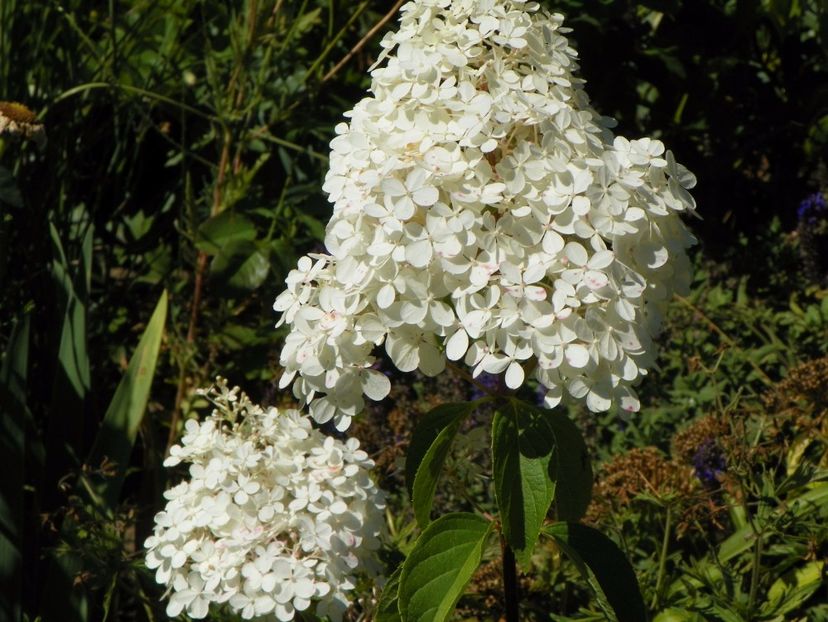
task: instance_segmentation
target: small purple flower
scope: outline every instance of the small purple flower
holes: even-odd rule
[[[534,392],[534,397],[535,405],[544,409],[545,405],[545,399],[548,389],[539,383]]]
[[[797,210],[797,216],[800,221],[813,222],[828,212],[828,205],[822,193],[814,193],[803,200],[800,204]]]
[[[726,471],[726,462],[725,457],[721,449],[714,439],[709,439],[701,444],[693,456],[692,461],[696,475],[701,482],[706,487],[715,487],[718,483],[718,476]]]
[[[486,396],[488,394],[478,384],[493,392],[497,392],[499,385],[499,379],[498,375],[490,374],[486,372],[482,372],[476,379],[477,383],[472,385],[470,398],[472,401],[480,399]]]

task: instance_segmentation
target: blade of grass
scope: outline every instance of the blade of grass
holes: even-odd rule
[[[104,476],[99,473],[88,474],[82,471],[79,479],[86,499],[99,513],[110,518],[114,516],[138,428],[144,416],[157,361],[166,320],[168,303],[166,290],[164,291],[130,361],[128,368],[117,387],[86,463],[94,468],[106,461],[114,466],[114,472]],[[86,590],[75,586],[75,578],[82,572],[84,562],[79,551],[70,550],[52,558],[47,577],[45,594],[58,594],[60,598],[43,600],[41,613],[44,622],[59,620],[63,622],[84,622],[89,618],[90,600]],[[61,540],[67,541],[79,525],[68,515],[61,526]]]
[[[128,368],[120,382],[105,415],[100,429],[85,464],[95,469],[105,461],[114,466],[115,474],[110,477],[90,476],[85,483],[91,497],[104,505],[100,508],[110,513],[117,503],[134,443],[146,409],[166,321],[168,302],[166,290],[162,295],[131,359]]]
[[[52,388],[46,436],[46,481],[58,481],[78,465],[75,456],[82,444],[87,397],[91,386],[90,364],[88,354],[88,333],[87,320],[88,298],[88,275],[90,275],[93,232],[91,226],[87,229],[81,245],[80,266],[75,268],[64,246],[57,228],[50,223],[53,256],[51,270],[58,301],[56,324],[61,327],[57,340],[56,365]],[[62,502],[56,486],[44,489],[44,509],[51,511]]]
[[[23,470],[25,447],[25,426],[26,392],[30,337],[30,317],[27,312],[15,324],[0,366],[0,462],[5,476],[0,480],[0,620],[21,620],[22,580],[22,552],[24,503],[23,496],[24,475]]]

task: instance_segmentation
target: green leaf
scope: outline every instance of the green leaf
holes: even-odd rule
[[[705,622],[703,617],[696,613],[677,608],[670,608],[663,611],[656,616],[653,622]]]
[[[211,265],[211,275],[227,290],[233,294],[245,294],[261,286],[267,277],[270,267],[269,253],[267,247],[260,247],[251,241],[241,240],[231,243],[215,256]]]
[[[87,480],[87,491],[95,502],[105,511],[110,512],[117,502],[137,433],[145,412],[154,375],[167,315],[167,293],[164,291],[130,361],[127,369],[118,386],[106,412],[100,429],[85,464],[97,468],[105,459],[114,465],[115,475],[104,477],[94,476]]]
[[[773,583],[769,589],[767,599],[762,608],[762,613],[767,616],[782,616],[791,612],[798,608],[815,593],[823,583],[823,575],[824,561],[813,561],[802,567],[794,568]]]
[[[82,242],[82,255],[81,274],[70,274],[70,263],[65,253],[56,228],[50,223],[54,257],[52,265],[52,275],[56,282],[64,313],[58,352],[58,374],[53,392],[54,405],[65,404],[68,390],[74,391],[74,400],[82,402],[91,387],[90,370],[87,348],[87,312],[89,283],[91,276],[91,259],[93,236],[93,228],[89,226]]]
[[[492,453],[495,493],[504,536],[522,563],[528,560],[555,494],[554,459],[557,452],[555,436],[545,413],[527,404],[511,399],[506,406],[495,414],[492,427]]]
[[[195,245],[198,250],[214,255],[221,252],[232,244],[242,241],[252,241],[256,239],[257,232],[254,224],[247,218],[231,210],[227,210],[205,221],[197,230],[195,241]]]
[[[389,578],[384,587],[377,606],[377,612],[374,618],[374,622],[401,622],[402,619],[399,610],[399,598],[398,600],[400,578],[402,571],[402,566],[399,566]]]
[[[0,619],[19,620],[21,616],[20,605],[22,601],[22,551],[24,515],[24,503],[23,492],[24,480],[22,467],[26,449],[25,427],[26,397],[30,341],[30,315],[26,312],[15,324],[0,366],[0,457],[0,467],[5,475],[0,480]]]
[[[493,524],[482,517],[467,513],[454,513],[440,517],[428,526],[419,537],[414,548],[403,564],[399,588],[399,608],[403,622],[442,622],[448,619],[463,591],[481,561],[483,549]]]
[[[598,594],[603,595],[620,622],[646,622],[647,618],[646,607],[633,569],[623,553],[612,540],[593,528],[574,522],[559,522],[544,528],[544,533],[552,537]]]
[[[406,457],[406,482],[413,502],[416,519],[421,526],[427,525],[430,520],[431,507],[439,476],[452,444],[462,422],[475,408],[475,403],[462,403],[458,404],[444,404],[431,410],[419,420],[413,433]]]
[[[793,498],[787,500],[783,507],[775,512],[778,515],[786,511],[797,517],[823,511],[828,507],[828,484],[820,484]],[[719,545],[718,558],[721,563],[727,562],[752,548],[756,539],[756,535],[749,521],[744,526],[733,533]]]
[[[53,313],[53,321],[59,329],[56,358],[52,380],[50,404],[45,436],[45,472],[47,478],[57,479],[78,466],[77,455],[84,443],[84,429],[88,406],[88,396],[91,389],[91,377],[88,347],[88,313],[94,231],[90,224],[75,232],[83,234],[77,259],[66,252],[58,229],[50,221],[49,228],[52,245],[51,275],[54,282],[56,303]],[[78,206],[78,223],[86,222],[83,206]],[[73,246],[77,247],[78,239],[73,239]]]
[[[591,501],[593,474],[587,446],[579,429],[563,412],[539,409],[548,422],[555,437],[557,451],[555,455],[553,479],[556,483],[555,501],[556,515],[559,520],[576,521],[583,517]]]

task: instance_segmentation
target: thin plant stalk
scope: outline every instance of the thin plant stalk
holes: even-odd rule
[[[756,532],[756,539],[754,544],[753,551],[751,574],[747,612],[753,612],[758,594],[759,582],[759,576],[761,568],[761,559],[763,552],[763,539],[760,532]]]
[[[666,563],[669,547],[670,538],[672,530],[672,507],[667,504],[663,537],[659,557],[659,561],[656,586],[652,604],[653,609],[657,608],[660,603],[666,571]]]

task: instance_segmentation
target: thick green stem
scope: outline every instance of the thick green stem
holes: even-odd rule
[[[516,559],[513,551],[506,542],[505,537],[501,536],[502,561],[503,575],[503,582],[505,601],[505,616],[506,622],[519,622],[519,589]]]
[[[662,544],[659,556],[659,562],[656,586],[652,604],[652,608],[656,609],[660,604],[666,568],[666,564],[672,527],[672,508],[668,505],[665,519],[665,523]]]

